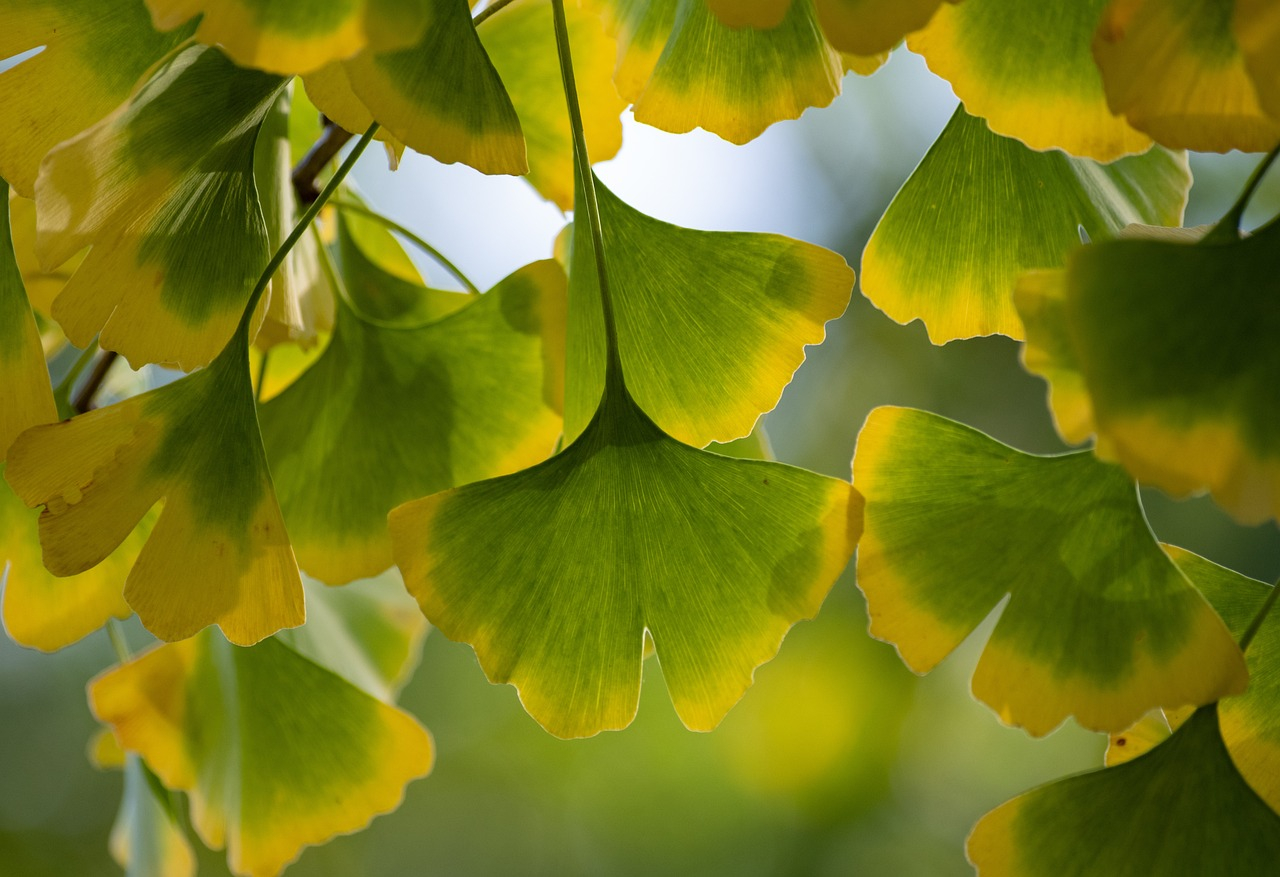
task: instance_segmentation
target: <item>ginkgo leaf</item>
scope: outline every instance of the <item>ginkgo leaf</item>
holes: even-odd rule
[[[200,16],[196,38],[207,45],[219,45],[238,64],[282,74],[307,74],[331,61],[348,58],[365,49],[380,51],[406,48],[415,42],[431,19],[425,4],[410,0],[213,0],[146,0],[156,27],[169,30]]]
[[[4,462],[9,447],[17,434],[32,426],[57,420],[57,414],[39,333],[17,263],[10,231],[8,185],[0,178],[0,463]]]
[[[347,132],[361,132],[367,130],[374,122],[372,114],[352,89],[344,64],[336,61],[302,78],[304,89],[313,105],[322,107],[322,115]],[[385,128],[379,128],[374,138],[382,142],[388,154],[391,168],[396,169],[406,147]]]
[[[433,760],[431,738],[413,717],[366,692],[274,638],[250,648],[236,648],[209,630],[191,639],[158,647],[90,682],[89,695],[94,715],[111,726],[124,749],[138,753],[167,787],[189,793],[192,826],[210,848],[226,848],[232,873],[260,877],[277,874],[308,845],[323,843],[336,834],[357,830],[400,804],[406,783],[429,772]]]
[[[44,505],[39,525],[45,565],[56,575],[74,575],[97,565],[112,552],[157,501],[164,499],[164,510],[128,576],[123,595],[148,629],[162,640],[181,640],[216,622],[234,643],[251,644],[282,628],[300,625],[305,615],[300,578],[273,489],[259,435],[247,365],[247,341],[242,330],[211,366],[168,385],[57,424],[34,427],[21,435],[11,449],[6,477],[27,506]]]
[[[120,809],[110,834],[109,847],[112,857],[123,869],[126,877],[196,877],[196,864],[194,854],[185,834],[175,821],[173,813],[147,776],[147,769],[137,756],[128,754],[124,767],[124,788]]]
[[[491,682],[514,684],[528,713],[553,735],[576,738],[626,726],[636,713],[646,633],[652,638],[675,709],[687,728],[713,729],[751,683],[755,667],[772,658],[792,624],[814,615],[853,551],[861,528],[861,498],[847,483],[776,463],[732,459],[696,450],[665,435],[634,403],[613,368],[611,382],[592,424],[569,447],[546,462],[516,474],[460,487],[400,506],[389,515],[393,550],[408,587],[433,625],[449,638],[470,643]]]
[[[839,51],[864,56],[870,56],[891,50],[908,34],[925,27],[944,0],[815,0],[818,18],[827,39]],[[954,4],[960,0],[945,0]]]
[[[1233,32],[1262,106],[1274,119],[1280,120],[1280,9],[1270,0],[1234,0]]]
[[[599,199],[622,357],[629,389],[640,406],[669,436],[698,447],[747,435],[758,416],[776,405],[782,391],[805,358],[804,347],[824,340],[825,324],[846,309],[855,277],[841,256],[814,245],[773,234],[696,231],[665,223],[638,212],[612,194],[597,180],[594,187]],[[591,240],[584,224],[575,223],[572,248],[565,423],[567,441],[581,433],[597,408],[604,383],[604,334]]]
[[[1265,804],[1240,776],[1224,747],[1215,706],[1203,707],[1163,744],[1141,757],[1121,765],[1057,781],[1017,797],[982,817],[966,844],[968,855],[981,877],[1149,877],[1153,875],[1258,875],[1271,873],[1280,857],[1280,817]]]
[[[948,81],[970,114],[984,118],[994,132],[1019,139],[1034,150],[1061,149],[1073,155],[1108,161],[1147,150],[1153,141],[1110,112],[1090,46],[1106,0],[1079,0],[1067,3],[1027,3],[1022,0],[979,0],[940,7],[927,27],[907,37],[908,47],[924,56],[931,70]]]
[[[900,324],[921,318],[934,345],[978,335],[1003,334],[1020,339],[1024,332],[1012,300],[1018,274],[1027,269],[1059,267],[1080,239],[1080,227],[1094,240],[1134,222],[1163,225],[1179,225],[1192,180],[1185,156],[1158,148],[1105,165],[1056,151],[1035,152],[1016,140],[997,135],[959,106],[949,123],[883,215],[863,253],[862,293]]]
[[[301,567],[322,581],[337,584],[379,573],[393,564],[385,517],[392,508],[412,498],[527,467],[549,456],[561,431],[565,275],[557,263],[547,260],[524,267],[481,297],[445,293],[467,307],[424,324],[395,324],[372,320],[366,314],[387,318],[375,305],[393,302],[401,281],[376,269],[347,238],[342,262],[346,285],[361,314],[342,303],[329,348],[305,375],[261,408],[263,437],[284,514]],[[424,299],[428,289],[409,290]]]
[[[318,81],[308,76],[307,91],[317,107],[348,130],[364,130],[358,122],[374,119],[398,141],[444,163],[461,162],[488,174],[522,174],[528,171],[523,134],[517,113],[473,26],[466,0],[425,0],[432,22],[413,47],[386,53],[363,52],[337,69],[325,69]]]
[[[1052,405],[1060,432],[1070,442],[1097,431],[1097,454],[1123,463],[1135,477],[1179,495],[1207,487],[1222,506],[1243,522],[1257,522],[1280,513],[1280,405],[1272,391],[1280,380],[1280,353],[1271,342],[1280,325],[1274,302],[1280,291],[1280,222],[1240,239],[1216,234],[1193,240],[1200,232],[1137,228],[1116,239],[1077,248],[1062,271],[1027,274],[1014,296],[1028,331],[1027,366],[1051,381]]]
[[[19,196],[11,189],[9,203],[10,230],[16,263],[32,310],[43,317],[51,318],[53,301],[79,266],[84,254],[77,254],[60,266],[47,270],[40,265],[36,253],[37,227],[35,205],[32,200]]]
[[[973,695],[993,708],[1002,720],[1040,737],[1071,715],[1089,729],[1119,731],[1156,706],[1200,705],[1243,690],[1247,680],[1243,657],[1220,619],[1163,552],[1149,530],[1133,483],[1116,467],[1101,463],[1088,452],[1041,458],[1016,451],[972,429],[928,412],[880,407],[872,412],[858,437],[853,482],[866,499],[865,528],[857,563],[858,583],[867,598],[873,636],[893,643],[908,666],[918,673],[929,672],[1009,596],[972,679]]]
[[[99,332],[102,347],[120,352],[135,366],[150,362],[176,363],[185,370],[208,363],[226,343],[237,324],[253,284],[269,258],[268,237],[253,179],[256,134],[284,84],[280,78],[238,68],[216,50],[192,47],[182,53],[127,104],[89,130],[56,148],[44,162],[36,188],[39,230],[37,252],[45,266],[56,266],[88,245],[93,247],[55,302],[52,313],[76,347],[86,347]]]
[[[191,27],[160,35],[152,26],[144,6],[136,0],[11,0],[6,5],[0,37],[0,60],[39,48],[43,51],[0,73],[0,118],[5,119],[5,135],[0,140],[0,174],[22,195],[31,197],[41,160],[54,146],[93,125],[127,99],[135,85],[154,64],[190,36]]]
[[[1269,118],[1263,111],[1232,32],[1233,4],[1214,0],[1111,0],[1100,20],[1093,48],[1111,110],[1167,147],[1205,151],[1266,151],[1280,142],[1280,118]]]
[[[524,0],[485,23],[479,30],[483,44],[508,91],[523,128],[529,166],[527,182],[564,211],[573,208],[574,182],[572,143],[555,44],[549,0]],[[597,16],[569,3],[565,10],[574,63],[575,80],[582,108],[585,136],[594,161],[604,161],[616,156],[622,141],[621,113],[626,105],[613,84],[612,73],[617,46],[605,33]]]
[[[768,30],[729,27],[716,18],[702,0],[595,0],[619,43],[615,82],[622,97],[634,103],[635,120],[679,134],[699,126],[733,143],[748,143],[776,121],[798,118],[806,108],[827,106],[839,92],[843,72],[840,54],[827,43],[818,24],[813,0],[793,0],[779,26]]]

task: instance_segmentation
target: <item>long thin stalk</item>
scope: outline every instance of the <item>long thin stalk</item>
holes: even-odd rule
[[[1223,217],[1209,233],[1208,237],[1212,238],[1223,237],[1228,240],[1237,239],[1244,214],[1253,196],[1272,165],[1280,154],[1280,144],[1274,149],[1268,153],[1250,175],[1239,197]]]
[[[1280,596],[1280,582],[1277,582],[1272,588],[1262,606],[1240,639],[1240,647],[1242,651],[1246,651],[1253,640],[1275,604],[1278,596]]]

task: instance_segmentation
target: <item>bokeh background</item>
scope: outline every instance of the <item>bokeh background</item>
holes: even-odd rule
[[[438,760],[433,775],[410,786],[403,807],[361,833],[306,852],[287,873],[301,877],[368,875],[916,875],[938,877],[971,873],[962,848],[971,825],[987,810],[1036,784],[1100,765],[1105,740],[1070,723],[1041,741],[1004,726],[969,694],[969,681],[990,622],[928,677],[916,679],[891,648],[867,637],[865,607],[850,568],[836,585],[817,619],[794,628],[777,659],[759,670],[754,687],[713,734],[684,731],[669,703],[656,660],[647,663],[639,717],[629,729],[571,743],[551,738],[524,714],[511,687],[488,685],[469,647],[428,635],[419,668],[401,700],[435,735]],[[700,131],[675,137],[628,121],[621,155],[597,169],[612,190],[649,215],[696,228],[779,232],[839,250],[854,267],[878,217],[950,116],[957,100],[917,57],[900,50],[876,76],[846,79],[844,94],[830,107],[773,127],[747,147],[734,147]],[[845,316],[832,324],[766,422],[778,459],[847,479],[857,431],[870,408],[886,404],[920,406],[963,421],[1023,450],[1046,453],[1063,450],[1045,410],[1043,383],[1020,369],[1017,344],[1002,338],[930,346],[920,325],[898,326],[856,294]],[[0,877],[119,874],[105,847],[120,792],[120,775],[91,768],[84,751],[95,726],[84,701],[84,683],[114,661],[101,633],[50,657],[0,641]],[[372,203],[445,251],[484,289],[527,261],[547,257],[566,218],[517,179],[493,178],[410,154],[393,175],[380,154],[369,154],[356,172],[357,184]],[[1273,525],[1241,529],[1203,498],[1179,502],[1143,491],[1156,535],[1264,580],[1280,575],[1280,539]],[[1186,225],[1212,222],[1230,205],[1256,156],[1193,156],[1196,179]],[[1255,217],[1280,212],[1280,182],[1273,178],[1256,199]],[[226,875],[221,853],[201,852],[200,874]],[[135,650],[149,639],[133,622],[126,629]],[[447,287],[448,279],[423,262],[432,282]]]

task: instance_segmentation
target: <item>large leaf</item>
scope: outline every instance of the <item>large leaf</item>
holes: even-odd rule
[[[41,52],[0,73],[0,118],[5,119],[5,135],[0,140],[0,175],[24,196],[31,197],[41,159],[57,144],[88,128],[128,98],[136,83],[156,62],[190,35],[190,27],[166,35],[156,32],[139,0],[10,0],[5,4],[4,25],[0,30],[0,60],[41,47]]]
[[[1022,339],[1024,330],[1013,304],[1013,291],[1018,275],[1028,268],[1060,267],[1079,240],[1080,227],[1096,239],[1136,221],[1156,225],[1179,225],[1192,179],[1184,156],[1160,149],[1105,165],[1056,151],[1034,152],[1016,140],[993,134],[986,125],[960,108],[887,209],[863,253],[861,286],[865,296],[900,324],[921,318],[934,344],[977,335],[1003,334]]]
[[[53,151],[42,167],[36,190],[39,226],[38,255],[47,266],[56,266],[88,245],[93,248],[54,303],[53,314],[74,344],[85,348],[99,332],[103,348],[120,351],[135,366],[150,362],[176,363],[185,370],[208,363],[226,343],[238,321],[253,284],[268,260],[268,236],[253,179],[256,135],[284,83],[279,78],[237,68],[216,50],[196,47],[183,52],[124,107]]]
[[[1035,150],[1060,148],[1074,155],[1108,161],[1148,149],[1152,140],[1110,113],[1090,45],[1106,0],[1077,0],[1065,3],[1028,3],[1023,0],[976,0],[940,7],[927,27],[906,39],[910,48],[924,56],[931,69],[950,83],[970,114],[984,118],[994,132],[1019,139]]]
[[[1187,232],[1137,228],[1120,238],[1076,249],[1063,271],[1031,273],[1020,282],[1016,300],[1028,332],[1027,366],[1051,380],[1052,406],[1061,432],[1068,441],[1079,441],[1096,431],[1098,454],[1122,462],[1139,480],[1154,483],[1177,495],[1208,487],[1217,501],[1241,521],[1256,522],[1280,513],[1280,402],[1273,391],[1280,381],[1280,353],[1272,342],[1280,328],[1280,314],[1273,305],[1280,292],[1280,222],[1250,237],[1213,234],[1195,242]]]
[[[690,448],[666,436],[632,401],[615,370],[596,417],[572,445],[545,463],[517,474],[462,487],[399,506],[390,516],[393,549],[407,585],[428,618],[446,637],[471,643],[490,681],[515,684],[526,709],[547,731],[562,737],[579,737],[628,725],[636,712],[646,635],[652,637],[677,714],[690,729],[713,729],[751,683],[754,668],[774,656],[785,633],[796,621],[813,616],[854,549],[861,526],[861,498],[847,483],[778,464],[725,458]]]
[[[1093,46],[1111,110],[1125,117],[1129,123],[1168,147],[1221,152],[1232,150],[1265,151],[1280,142],[1280,118],[1269,118],[1259,105],[1258,96],[1232,32],[1233,4],[1214,0],[1111,0],[1100,22]]]
[[[879,408],[872,412],[859,435],[853,481],[866,500],[865,529],[857,561],[858,583],[867,598],[873,636],[894,643],[906,664],[919,673],[930,671],[1009,596],[973,677],[972,692],[1008,722],[1043,736],[1071,715],[1088,729],[1121,731],[1153,707],[1207,703],[1243,690],[1247,679],[1243,658],[1223,623],[1161,549],[1148,528],[1133,484],[1118,468],[1098,462],[1087,452],[1055,457],[1026,455],[943,417],[911,409]]]
[[[1126,877],[1224,875],[1259,875],[1271,873],[1280,859],[1280,819],[1241,778],[1225,749],[1219,730],[1218,709],[1202,707],[1176,734],[1147,754],[1125,764],[1055,782],[1015,798],[983,817],[969,838],[967,850],[981,877]]]
[[[771,234],[696,231],[664,223],[634,210],[596,181],[619,335],[620,352],[630,390],[641,407],[667,434],[697,447],[746,435],[759,415],[772,408],[805,356],[804,346],[823,341],[826,322],[839,316],[847,306],[855,276],[839,255],[810,244]],[[584,430],[599,402],[604,383],[604,335],[591,239],[585,222],[577,222],[573,233],[565,421],[566,438],[571,440]]]

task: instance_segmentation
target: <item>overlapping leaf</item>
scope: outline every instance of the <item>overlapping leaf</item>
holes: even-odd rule
[[[1280,513],[1280,406],[1272,389],[1280,382],[1280,355],[1272,341],[1280,327],[1274,303],[1280,285],[1280,222],[1242,239],[1216,233],[1196,242],[1185,232],[1138,228],[1120,238],[1077,249],[1062,271],[1029,274],[1021,280],[1015,298],[1028,332],[1027,367],[1051,381],[1051,401],[1060,433],[1074,443],[1097,431],[1097,453],[1120,461],[1138,478],[1180,495],[1207,487],[1221,505],[1242,521],[1255,522]]]
[[[1280,142],[1280,117],[1268,117],[1259,104],[1258,95],[1232,31],[1233,4],[1212,0],[1111,0],[1101,19],[1093,46],[1111,110],[1127,119],[1129,123],[1168,147],[1221,152],[1232,150],[1266,151]]]
[[[126,877],[196,877],[196,861],[187,837],[176,823],[173,811],[161,795],[164,790],[158,788],[148,776],[148,770],[137,756],[128,755],[123,766],[124,790],[119,812],[111,832],[109,846],[112,857],[123,869]]]
[[[1018,141],[995,134],[959,106],[949,123],[883,215],[863,254],[861,286],[865,296],[900,324],[921,318],[934,344],[977,335],[1003,334],[1020,339],[1024,333],[1011,295],[1018,275],[1026,269],[1062,266],[1069,251],[1079,243],[1079,228],[1095,239],[1135,222],[1157,225],[1178,225],[1192,180],[1185,157],[1159,148],[1106,165],[1054,151],[1034,152]]]
[[[40,316],[51,317],[53,301],[79,266],[81,259],[79,254],[61,265],[47,270],[42,268],[36,255],[37,228],[35,206],[32,200],[18,196],[11,190],[8,204],[11,236],[16,261],[31,308]]]
[[[386,686],[393,686],[422,631],[421,619],[393,608],[389,612],[375,603],[354,615],[382,619],[356,636],[332,626],[309,643],[326,649],[325,661],[273,637],[250,649],[236,648],[209,630],[187,641],[161,646],[96,679],[90,686],[90,703],[99,719],[109,724],[125,749],[139,753],[167,786],[190,794],[192,824],[204,842],[215,848],[226,846],[232,872],[253,877],[276,874],[306,847],[365,826],[373,817],[397,808],[406,783],[429,772],[433,756],[430,737],[414,718],[383,701]],[[382,690],[367,691],[334,670],[345,650],[359,652],[372,643],[385,652],[389,638],[400,658],[366,660]],[[337,654],[327,650],[326,642],[339,646]]]
[[[882,407],[872,412],[858,439],[853,482],[866,499],[865,530],[858,556],[858,582],[868,600],[872,635],[893,643],[912,670],[926,673],[955,648],[1008,594],[1009,598],[973,677],[973,693],[1007,721],[1040,736],[1071,716],[1093,730],[1123,730],[1152,707],[1203,704],[1243,690],[1247,678],[1243,658],[1222,621],[1161,550],[1147,526],[1133,483],[1117,468],[1097,461],[1088,452],[1055,457],[1036,457],[1018,452],[966,427],[927,412]]]
[[[1037,150],[1060,148],[1074,155],[1108,161],[1148,149],[1151,138],[1131,128],[1125,120],[1112,115],[1107,105],[1101,78],[1091,53],[1091,42],[1107,0],[1082,0],[1066,3],[1026,3],[1021,0],[981,0],[941,6],[926,28],[907,37],[908,47],[924,56],[931,69],[950,83],[970,114],[984,118],[994,132],[1018,139]]]
[[[43,264],[56,266],[88,245],[93,248],[55,301],[52,312],[74,344],[85,348],[99,332],[103,348],[119,351],[135,365],[150,362],[176,363],[185,369],[207,364],[231,337],[254,281],[268,260],[268,236],[253,179],[257,133],[284,83],[278,78],[236,67],[216,50],[194,47],[183,52],[126,106],[49,154],[36,186],[39,226],[38,252]]]
[[[774,407],[785,385],[804,359],[804,345],[822,342],[826,323],[845,310],[855,277],[841,257],[820,247],[776,235],[696,231],[664,223],[634,210],[596,182],[609,261],[621,356],[630,390],[639,405],[669,436],[698,447],[747,435],[759,414]],[[604,333],[590,235],[575,223],[572,251],[565,426],[569,441],[581,433],[597,408],[604,382]]]
[[[0,60],[35,49],[43,50],[0,74],[0,118],[5,119],[5,136],[0,139],[0,175],[24,196],[31,197],[40,161],[54,146],[94,124],[126,100],[134,86],[155,63],[190,35],[190,27],[160,35],[151,25],[145,8],[136,0],[14,0],[6,5],[0,37]]]
[[[365,49],[383,51],[411,47],[431,20],[427,6],[417,0],[220,0],[146,0],[156,26],[167,31],[200,16],[196,38],[208,45],[220,45],[238,64],[282,74],[307,74],[332,61],[348,58]]]
[[[815,0],[818,17],[826,37],[832,45],[842,52],[863,56],[870,56],[891,50],[907,35],[926,26],[944,0]],[[953,4],[960,0],[945,0]]]
[[[344,282],[360,314],[347,304],[340,305],[335,332],[323,357],[299,380],[263,406],[261,416],[264,439],[284,513],[302,568],[326,582],[341,583],[378,573],[393,564],[385,517],[391,508],[410,499],[472,481],[512,472],[549,456],[561,431],[565,277],[558,263],[544,260],[519,270],[482,297],[432,292],[382,271],[365,256],[344,225],[340,230]],[[403,322],[406,315],[430,322]]]
[[[1273,119],[1280,119],[1280,10],[1269,0],[1234,0],[1233,32],[1256,90],[1260,103]]]

